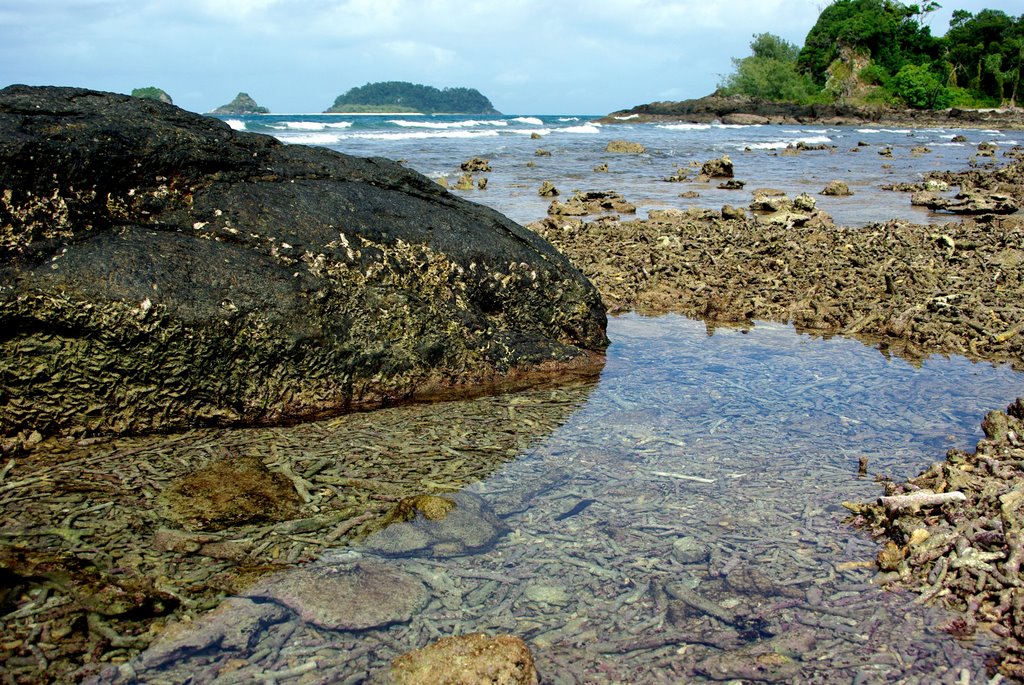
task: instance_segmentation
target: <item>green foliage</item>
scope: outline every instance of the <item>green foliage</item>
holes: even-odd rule
[[[896,73],[904,64],[930,62],[939,56],[941,44],[920,21],[928,13],[938,7],[933,3],[907,6],[893,0],[837,0],[822,11],[817,21],[808,34],[798,59],[798,68],[822,85],[825,81],[828,67],[838,55],[840,46],[845,45],[870,54],[873,61],[891,73]]]
[[[949,106],[953,100],[952,95],[939,76],[933,71],[927,67],[913,64],[906,64],[891,79],[889,85],[890,92],[905,102],[908,106],[918,109],[941,109]]]
[[[834,0],[823,9],[800,49],[771,34],[756,34],[751,45],[751,56],[733,60],[735,70],[722,81],[720,91],[776,100],[803,102],[819,101],[824,97],[858,97],[867,102],[927,108],[995,106],[1004,103],[1016,104],[1024,75],[1024,15],[1015,17],[998,10],[985,9],[976,14],[963,10],[954,10],[947,34],[940,38],[933,37],[923,20],[940,6],[935,2],[907,4],[893,0]],[[863,65],[862,56],[871,61],[854,75],[853,70]],[[858,87],[857,82],[872,89]]]
[[[373,83],[351,89],[336,99],[329,112],[349,112],[366,111],[357,108],[371,107],[370,111],[476,114],[493,114],[497,113],[490,101],[475,89],[459,87],[440,90],[434,87],[404,82],[392,81]]]
[[[954,84],[975,91],[979,96],[993,98],[998,101],[1015,100],[1019,92],[1021,73],[1024,69],[1024,15],[1014,18],[999,10],[984,9],[976,15],[962,10],[955,11],[945,38],[947,60],[952,66]]]
[[[739,94],[757,98],[779,101],[804,102],[815,95],[819,90],[809,78],[797,72],[796,62],[800,49],[777,36],[767,33],[756,34],[750,45],[752,55],[742,59],[733,59],[734,72],[726,77],[720,85],[720,92],[727,95]]]
[[[171,103],[172,99],[166,92],[159,88],[152,86],[148,87],[145,87],[133,89],[130,96],[139,98],[157,100],[162,102]]]
[[[885,87],[889,83],[891,76],[885,68],[878,64],[873,63],[859,72],[859,77],[865,84]]]

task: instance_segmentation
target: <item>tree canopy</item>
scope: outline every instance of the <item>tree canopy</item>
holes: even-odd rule
[[[924,19],[941,6],[934,2],[907,4],[893,0],[833,0],[821,13],[799,48],[772,34],[756,34],[751,44],[751,56],[733,60],[734,72],[723,79],[721,91],[775,100],[805,102],[851,96],[919,108],[938,108],[950,106],[990,106],[1016,103],[1024,70],[1024,15],[1015,17],[1000,10],[985,9],[976,14],[963,10],[954,10],[947,34],[940,37],[933,36]],[[831,81],[838,74],[858,84],[859,88],[835,88]],[[836,68],[852,55],[860,56],[854,67]]]
[[[475,89],[462,87],[438,89],[434,87],[397,81],[371,83],[351,89],[342,95],[338,96],[328,112],[356,112],[379,111],[472,114],[498,114],[489,100]]]
[[[811,95],[815,90],[815,86],[811,79],[797,71],[797,58],[800,52],[798,47],[770,33],[762,33],[754,35],[754,40],[750,44],[752,55],[742,59],[733,59],[735,71],[725,79],[721,87],[723,94],[742,94],[770,100],[789,101],[800,101]]]

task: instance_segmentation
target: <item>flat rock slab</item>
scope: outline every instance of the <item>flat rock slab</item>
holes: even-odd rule
[[[257,601],[271,601],[287,607],[306,623],[330,630],[358,631],[407,621],[427,604],[429,593],[427,588],[416,576],[378,562],[361,561],[352,566],[343,568],[327,567],[302,568],[265,579],[243,595]]]

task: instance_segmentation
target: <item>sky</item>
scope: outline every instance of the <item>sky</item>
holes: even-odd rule
[[[76,86],[123,93],[145,86],[162,87],[182,108],[202,113],[229,102],[242,90],[275,113],[323,112],[347,89],[378,81],[406,81],[434,86],[476,88],[506,114],[603,114],[654,101],[696,98],[709,94],[732,69],[731,58],[747,56],[752,35],[768,31],[800,46],[827,0],[425,0],[0,0],[0,87],[12,84]],[[953,10],[1001,9],[1013,15],[1024,10],[1020,0],[957,0],[928,16],[933,35],[944,34]]]

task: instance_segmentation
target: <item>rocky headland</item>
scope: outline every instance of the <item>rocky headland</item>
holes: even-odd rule
[[[427,178],[388,160],[355,158],[327,150],[282,144],[270,137],[232,131],[225,123],[154,101],[73,88],[11,86],[0,91],[0,332],[0,364],[3,380],[0,427],[7,451],[52,435],[81,437],[274,422],[449,393],[562,372],[598,369],[606,343],[604,309],[596,290],[561,254],[536,235],[491,210],[454,197]]]
[[[739,125],[780,124],[853,125],[887,124],[910,126],[936,126],[960,128],[987,128],[1024,129],[1024,110],[1017,108],[978,110],[967,109],[921,110],[839,104],[811,104],[803,105],[763,100],[740,95],[728,96],[710,95],[702,98],[679,101],[653,102],[614,112],[598,120],[602,124],[654,122],[722,123]]]

